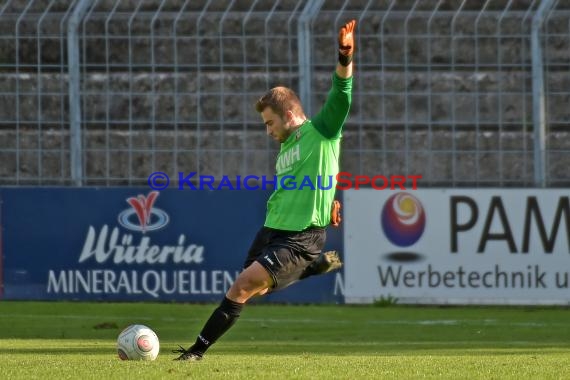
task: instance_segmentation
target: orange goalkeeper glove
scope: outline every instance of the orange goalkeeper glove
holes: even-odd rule
[[[342,220],[341,213],[341,205],[340,201],[336,200],[334,200],[332,205],[331,214],[331,219],[330,224],[334,226],[335,227],[339,227]]]
[[[356,24],[356,20],[351,20],[340,28],[338,36],[339,52],[339,63],[344,66],[348,66],[352,62],[352,58],[354,51],[355,42],[354,39],[354,31]]]

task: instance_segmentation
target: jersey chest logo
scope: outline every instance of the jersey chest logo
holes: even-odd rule
[[[286,151],[280,154],[277,160],[276,169],[278,175],[285,172],[292,170],[293,165],[301,159],[301,153],[300,144],[297,144],[292,147]]]

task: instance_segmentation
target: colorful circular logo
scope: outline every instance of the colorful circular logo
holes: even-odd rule
[[[402,247],[407,247],[412,245],[417,242],[422,235],[425,228],[426,218],[422,204],[417,198],[408,193],[403,192],[392,195],[385,203],[381,213],[381,225],[385,235],[392,244]]]

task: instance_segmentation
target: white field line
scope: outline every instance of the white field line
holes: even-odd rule
[[[356,321],[337,319],[320,319],[298,318],[250,318],[244,317],[239,323],[292,323],[309,324],[322,323],[342,325],[347,324],[388,325],[451,326],[471,325],[494,326],[542,327],[561,326],[567,326],[567,323],[547,322],[536,322],[532,321],[526,322],[512,322],[489,319],[478,320],[474,319],[421,320],[374,320]],[[128,320],[132,320],[133,316],[93,315],[85,315],[63,314],[51,315],[19,314],[5,313],[0,315],[0,319],[68,319],[91,320],[107,320],[111,319]],[[160,320],[168,322],[195,321],[205,321],[205,318],[180,318],[166,317],[154,318],[142,316],[138,316],[133,319],[142,320]]]

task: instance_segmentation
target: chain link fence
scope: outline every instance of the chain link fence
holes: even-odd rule
[[[336,58],[336,33],[341,24],[352,18],[358,19],[353,107],[344,132],[342,169],[356,174],[423,175],[419,186],[476,186],[570,186],[570,137],[567,125],[570,118],[570,75],[570,3],[562,1],[515,0],[459,1],[429,0],[296,1],[132,0],[77,0],[73,1],[3,0],[0,4],[0,185],[72,185],[107,186],[146,185],[149,174],[160,170],[175,179],[179,172],[213,176],[272,175],[278,147],[267,135],[253,104],[268,88],[282,84],[298,91],[309,115],[316,113],[328,90]]]

